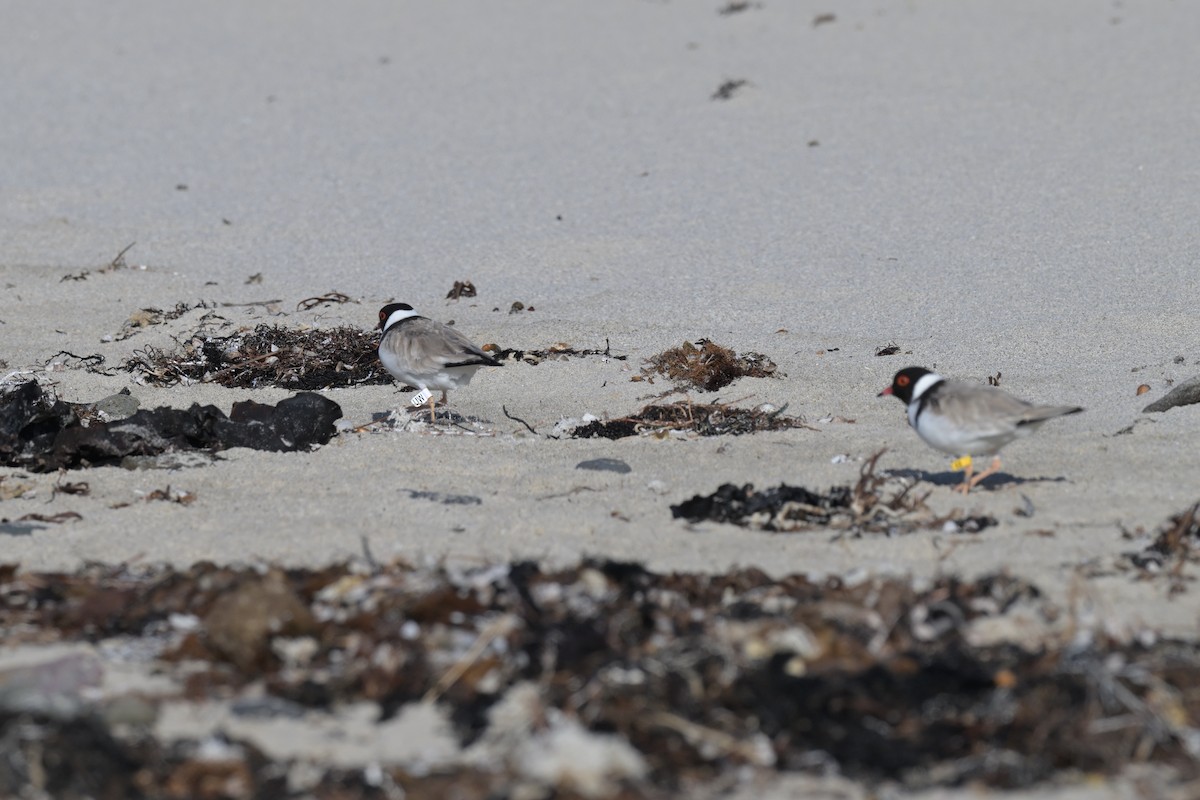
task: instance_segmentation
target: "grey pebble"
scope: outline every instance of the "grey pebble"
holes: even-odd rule
[[[125,391],[101,399],[94,404],[95,409],[103,414],[110,420],[124,419],[133,415],[138,411],[140,404],[137,398]]]

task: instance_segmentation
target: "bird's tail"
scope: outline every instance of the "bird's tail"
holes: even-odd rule
[[[1084,408],[1076,406],[1035,406],[1025,412],[1018,424],[1023,425],[1043,422],[1056,417],[1082,412]]]

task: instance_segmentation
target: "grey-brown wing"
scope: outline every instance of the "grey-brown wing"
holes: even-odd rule
[[[985,436],[1000,434],[1017,426],[1044,421],[1051,418],[1083,410],[1074,406],[1038,406],[1023,400],[994,387],[956,382],[946,388],[937,398],[939,407],[943,413],[960,425]]]
[[[443,366],[475,364],[499,365],[494,359],[453,328],[429,319],[417,318],[406,323],[405,337],[406,353],[410,363]]]

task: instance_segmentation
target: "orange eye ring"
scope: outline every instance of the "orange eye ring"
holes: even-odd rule
[[[910,381],[909,377],[904,375],[896,377],[896,384],[899,386],[907,386]]]

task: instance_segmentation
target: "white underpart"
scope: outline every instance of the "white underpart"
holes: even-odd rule
[[[464,387],[469,384],[474,374],[481,366],[476,364],[461,366],[449,367],[439,363],[430,363],[421,368],[417,368],[398,357],[390,348],[380,348],[379,357],[388,372],[407,385],[423,390],[427,389],[450,390]]]
[[[1033,425],[1020,427],[1008,424],[999,424],[981,427],[977,424],[964,427],[942,415],[934,413],[928,410],[921,415],[918,426],[914,426],[919,436],[929,445],[952,456],[970,456],[993,455],[1011,441],[1032,431]]]
[[[404,319],[419,316],[415,310],[407,310],[401,309],[392,313],[388,318],[384,326],[384,332],[390,330],[393,325]]]
[[[412,364],[403,354],[408,350],[401,344],[403,337],[414,335],[404,328],[392,329],[393,325],[402,320],[419,315],[415,311],[399,310],[390,315],[385,326],[384,338],[377,353],[386,370],[402,383],[423,391],[433,389],[446,391],[467,386],[475,373],[483,365],[475,364],[448,366],[447,361],[464,359],[468,354],[458,353],[427,358]]]

